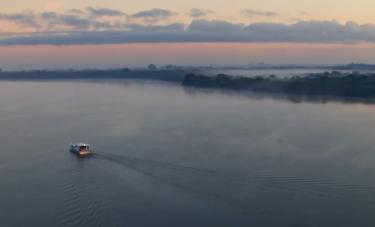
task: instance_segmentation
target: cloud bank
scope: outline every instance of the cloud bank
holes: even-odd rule
[[[24,27],[38,28],[39,26],[36,20],[36,17],[33,12],[30,11],[26,11],[22,13],[10,14],[4,14],[0,13],[0,20],[10,21],[14,22],[14,23]]]
[[[359,24],[355,22],[340,23],[336,21],[298,21],[292,24],[259,22],[247,24],[236,23],[222,20],[206,20],[201,18],[210,13],[204,10],[192,9],[190,15],[193,19],[189,24],[177,21],[165,24],[177,14],[172,11],[164,9],[152,9],[142,11],[129,15],[119,10],[88,7],[84,10],[73,9],[63,13],[51,12],[34,13],[30,11],[16,14],[0,14],[0,20],[11,22],[20,26],[35,29],[35,32],[22,33],[0,34],[0,45],[41,45],[45,44],[56,45],[97,44],[141,43],[194,42],[288,42],[311,43],[348,43],[375,42],[375,24]],[[255,16],[276,17],[280,15],[276,13],[251,10],[241,11],[251,17]]]
[[[251,18],[256,17],[278,17],[281,15],[277,13],[276,12],[268,11],[263,11],[248,9],[244,9],[243,11],[242,9],[242,14]]]
[[[132,15],[133,18],[139,18],[144,20],[148,22],[156,22],[170,18],[178,14],[172,11],[164,9],[160,9],[156,8],[149,10],[141,11]]]
[[[91,16],[95,17],[112,16],[122,16],[126,14],[119,10],[117,10],[106,8],[97,8],[89,7],[88,6],[87,11]]]
[[[207,10],[195,8],[191,9],[189,14],[191,18],[195,18],[195,19],[204,17],[208,15],[214,13],[210,10]]]

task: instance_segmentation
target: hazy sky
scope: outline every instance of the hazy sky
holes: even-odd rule
[[[165,64],[171,63],[188,65],[211,64],[243,64],[261,62],[279,64],[330,64],[354,62],[363,62],[372,63],[375,56],[375,1],[367,0],[254,0],[139,0],[135,1],[125,0],[56,0],[52,1],[40,0],[1,0],[0,5],[0,67],[12,69],[17,68],[68,68],[138,66],[150,63]]]

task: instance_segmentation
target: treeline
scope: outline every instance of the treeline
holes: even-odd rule
[[[333,96],[342,97],[365,98],[375,98],[375,74],[361,74],[357,73],[343,74],[336,72],[327,73],[312,74],[304,77],[278,78],[274,76],[249,78],[250,77],[235,77],[222,74],[215,76],[208,76],[192,74],[186,75],[182,83],[184,86],[188,86],[210,88],[220,89],[241,90],[246,90],[254,92],[277,93],[312,96]]]
[[[5,72],[0,72],[0,80],[65,80],[80,79],[78,80],[87,79],[140,79],[155,80],[177,82],[181,82],[184,78],[187,72],[182,70],[157,70],[153,71],[149,70],[141,70],[119,69],[113,70],[86,70],[78,71],[72,70],[50,71],[45,70],[27,71]]]
[[[199,87],[230,90],[235,91],[247,91],[280,94],[294,95],[317,96],[332,96],[346,98],[375,98],[375,73],[360,73],[356,72],[350,73],[341,73],[336,71],[312,74],[306,76],[286,78],[280,78],[275,76],[261,77],[236,77],[223,74],[219,74],[215,76],[209,76],[197,74],[193,74],[186,70],[175,69],[171,70],[142,70],[117,69],[113,70],[87,70],[77,71],[73,70],[51,71],[29,71],[7,72],[0,72],[0,80],[31,80],[35,79],[40,80],[103,79],[140,79],[166,81],[180,83],[184,86]]]

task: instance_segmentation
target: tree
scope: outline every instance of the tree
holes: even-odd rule
[[[152,64],[151,63],[148,67],[148,70],[152,71],[156,71],[158,69],[156,65]]]

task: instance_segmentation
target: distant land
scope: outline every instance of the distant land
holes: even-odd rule
[[[186,75],[184,81],[182,82],[183,86],[230,90],[235,91],[246,91],[279,94],[284,94],[310,96],[328,96],[348,98],[375,98],[375,73],[369,73],[365,74],[353,72],[354,73],[344,74],[337,71],[318,73],[301,77],[297,76],[289,78],[278,78],[274,76],[264,77],[235,77],[223,74],[220,74],[216,76],[210,76],[191,74]]]
[[[160,72],[190,72],[197,72],[205,70],[215,69],[217,70],[224,69],[228,70],[232,69],[247,70],[268,70],[266,69],[274,70],[281,69],[279,70],[296,69],[308,69],[337,70],[342,70],[349,71],[347,70],[360,71],[375,71],[375,64],[370,64],[354,63],[343,65],[274,65],[261,63],[259,64],[238,65],[232,66],[231,65],[225,66],[185,66],[169,65],[158,67],[152,64],[144,68],[126,68],[104,69],[85,69],[79,70],[75,69],[55,70],[46,69],[36,70],[2,70],[0,67],[0,78],[11,77],[11,76],[18,77],[32,78],[37,76],[36,74],[46,77],[50,74],[56,74],[49,76],[57,78],[74,77],[72,78],[81,77],[85,78],[90,77],[111,76],[108,74],[114,73],[118,76],[136,76],[140,74],[154,74]]]
[[[213,75],[206,75],[203,73],[205,69],[214,69],[220,71],[221,67],[183,67],[171,65],[159,68],[154,65],[150,65],[146,68],[142,69],[131,69],[125,68],[119,69],[97,70],[43,70],[21,71],[0,71],[0,80],[76,80],[117,79],[131,79],[152,80],[174,82],[186,87],[194,87],[215,89],[228,90],[239,92],[247,91],[276,94],[301,95],[304,96],[330,96],[348,98],[375,98],[375,65],[369,64],[352,64],[337,66],[300,66],[296,65],[282,66],[254,65],[235,69],[305,69],[309,68],[314,69],[323,69],[327,71],[319,73],[312,73],[305,75],[281,78],[274,75],[264,76],[255,76],[251,77],[221,74]]]
[[[257,64],[251,64],[244,66],[203,66],[199,68],[208,69],[240,69],[259,70],[274,69],[274,70],[281,69],[279,70],[290,69],[316,69],[337,70],[356,70],[361,71],[366,70],[375,71],[375,64],[352,63],[351,63],[350,64],[342,65],[279,65]]]
[[[153,70],[141,69],[137,70],[123,69],[110,69],[108,70],[44,70],[22,71],[4,71],[0,73],[0,80],[73,80],[77,79],[81,80],[86,79],[142,79],[155,80],[177,82],[181,82],[187,72],[183,70]]]

